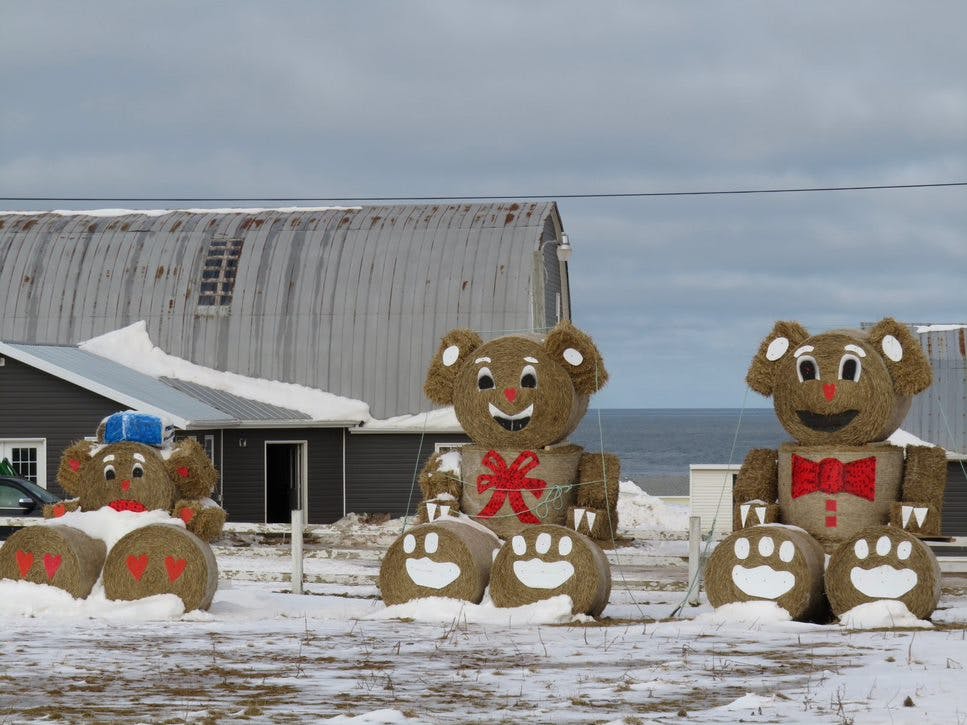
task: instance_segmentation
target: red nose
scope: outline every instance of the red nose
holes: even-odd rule
[[[516,399],[518,392],[516,388],[508,388],[503,391],[505,396],[509,402],[514,403]]]
[[[131,481],[129,480],[123,480],[121,483],[121,487],[123,491],[127,491],[130,489],[131,485]]]
[[[832,401],[836,394],[836,384],[824,384],[823,388],[824,396],[828,401]]]

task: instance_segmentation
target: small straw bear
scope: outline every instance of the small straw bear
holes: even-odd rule
[[[885,600],[900,600],[915,617],[928,618],[939,602],[940,572],[934,555],[921,539],[939,536],[946,475],[946,452],[936,447],[909,445],[905,449],[885,441],[899,428],[914,396],[931,385],[932,367],[908,327],[887,317],[866,331],[836,330],[812,336],[797,322],[777,322],[753,359],[746,380],[754,391],[773,398],[776,417],[795,441],[782,444],[778,450],[756,449],[747,454],[733,490],[734,533],[719,544],[708,563],[705,583],[713,607],[737,601],[769,600],[788,610],[792,618],[818,620],[841,615],[857,606]]]
[[[609,379],[600,354],[590,337],[567,322],[561,322],[543,338],[521,334],[505,336],[486,342],[474,331],[456,328],[444,337],[430,365],[424,388],[427,398],[440,405],[453,405],[458,420],[472,442],[455,450],[432,454],[423,469],[419,480],[423,498],[416,519],[423,524],[398,540],[385,559],[380,581],[385,602],[397,603],[424,596],[451,596],[477,601],[484,595],[480,582],[490,581],[490,592],[498,606],[515,606],[562,594],[570,595],[578,611],[599,614],[610,590],[610,569],[596,542],[612,541],[616,531],[620,465],[616,455],[585,452],[582,447],[565,442],[587,412],[589,398]],[[475,527],[484,533],[489,556],[470,555],[482,547],[479,534],[465,536],[466,541],[454,545],[458,533]],[[491,560],[502,539],[508,540],[504,554],[497,557],[490,572]],[[502,576],[512,578],[513,586],[499,586]],[[499,592],[512,592],[498,602]]]

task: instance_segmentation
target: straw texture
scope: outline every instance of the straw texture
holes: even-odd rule
[[[580,446],[568,445],[545,450],[491,449],[472,444],[460,448],[462,458],[461,467],[464,484],[461,500],[461,510],[489,528],[502,538],[506,538],[529,526],[542,523],[563,524],[569,506],[573,505],[577,497],[576,487],[578,467],[583,451]]]
[[[831,555],[826,574],[826,590],[833,613],[838,616],[861,604],[890,599],[902,601],[911,613],[922,619],[930,618],[940,599],[941,574],[937,560],[930,548],[912,534],[896,527],[874,526],[859,532],[847,540]]]
[[[478,603],[482,600],[490,575],[494,552],[499,546],[498,538],[473,525],[454,520],[438,520],[411,529],[395,541],[387,551],[380,568],[379,587],[383,600],[388,606],[426,597],[447,597]]]
[[[528,527],[505,543],[495,558],[491,575],[490,592],[493,602],[499,607],[514,607],[532,603],[563,594],[572,598],[572,612],[599,616],[604,610],[610,597],[611,585],[610,565],[604,552],[588,537],[562,526],[543,525]]]
[[[64,590],[76,598],[84,598],[88,596],[99,575],[105,559],[105,545],[103,541],[93,539],[81,531],[67,526],[32,526],[21,529],[10,536],[0,549],[0,579],[24,580],[39,584],[48,584]]]
[[[801,529],[783,525],[763,525],[733,533],[718,545],[708,560],[705,575],[705,584],[709,600],[714,608],[730,603],[749,601],[774,601],[796,620],[821,620],[826,612],[823,585],[824,552],[818,542]]]
[[[117,542],[108,555],[104,567],[104,584],[106,596],[113,600],[134,600],[158,594],[174,593],[181,598],[187,611],[208,608],[217,589],[218,577],[217,563],[209,545],[192,533],[178,526],[155,524],[132,531]]]

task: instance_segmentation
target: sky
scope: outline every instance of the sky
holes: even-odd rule
[[[763,407],[770,403],[745,388],[744,373],[758,345],[778,319],[796,319],[814,332],[892,317],[918,323],[967,323],[963,276],[967,265],[967,187],[747,195],[573,199],[565,195],[967,182],[966,4],[955,2],[692,2],[461,1],[72,3],[41,1],[5,5],[0,26],[0,197],[367,197],[546,195],[556,199],[574,251],[570,266],[574,320],[599,343],[612,380],[592,403],[602,407]],[[0,209],[80,209],[141,204],[0,201]]]

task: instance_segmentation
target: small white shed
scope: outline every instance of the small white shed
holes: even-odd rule
[[[689,487],[691,516],[700,516],[703,535],[711,529],[714,522],[714,533],[718,539],[732,533],[733,513],[733,489],[741,464],[690,464],[689,469]]]

